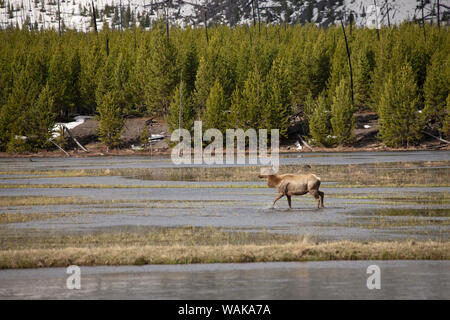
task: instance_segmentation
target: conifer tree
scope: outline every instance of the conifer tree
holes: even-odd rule
[[[51,58],[48,71],[48,85],[51,90],[51,94],[54,98],[55,106],[58,106],[58,115],[60,119],[67,120],[69,115],[74,109],[74,104],[70,95],[70,89],[71,85],[69,76],[71,73],[71,66],[67,62],[68,60],[65,55],[57,44],[57,47]]]
[[[206,104],[206,110],[203,118],[205,121],[205,129],[210,128],[215,128],[222,131],[225,129],[225,112],[227,109],[227,105],[222,87],[218,79],[216,80],[210,91]]]
[[[450,138],[450,94],[449,94],[446,101],[446,113],[443,126],[443,134],[447,139]]]
[[[361,108],[369,105],[370,99],[370,91],[372,84],[372,75],[375,64],[373,51],[369,49],[364,49],[359,52],[358,57],[355,73],[355,88],[354,86],[355,93],[354,97],[355,101],[355,106]]]
[[[179,128],[179,124],[182,128],[191,131],[194,121],[195,117],[194,106],[191,96],[185,91],[186,85],[183,80],[176,88],[173,95],[169,109],[168,117],[166,118],[170,133]],[[181,120],[180,117],[180,95],[181,97]]]
[[[309,117],[309,129],[313,144],[321,146],[330,146],[332,142],[330,133],[331,129],[330,118],[330,112],[329,107],[327,103],[327,99],[323,93],[317,99],[312,101],[312,106],[308,107],[311,113]]]
[[[97,110],[99,114],[99,126],[98,133],[100,141],[104,143],[108,148],[114,148],[119,146],[120,142],[120,138],[125,122],[121,114],[120,108],[115,99],[115,95],[111,92],[107,92],[102,98]]]
[[[52,95],[49,85],[47,84],[40,93],[36,101],[27,113],[26,120],[26,136],[29,137],[28,142],[33,150],[35,150],[47,147],[49,143],[48,140],[52,135],[52,131],[55,121],[56,115],[54,112],[54,98]]]
[[[346,49],[344,40],[340,39],[337,44],[334,53],[332,60],[330,77],[327,84],[328,95],[330,103],[336,91],[336,88],[339,86],[342,79],[350,79],[348,65],[348,61]]]
[[[195,44],[195,42],[191,42],[188,48],[184,58],[182,69],[182,74],[183,80],[186,84],[186,92],[190,95],[194,92],[195,86],[196,77],[199,61],[197,55],[197,50]]]
[[[81,67],[79,79],[79,86],[81,102],[81,106],[80,109],[87,114],[91,114],[95,112],[97,104],[97,99],[96,94],[98,83],[98,78],[99,72],[104,63],[102,50],[98,44],[94,43],[89,47],[80,49],[80,55]],[[83,46],[82,42],[79,46]]]
[[[149,113],[158,114],[165,114],[168,110],[174,89],[179,81],[179,69],[177,63],[177,50],[171,39],[166,36],[163,23],[159,20],[153,35],[150,57],[147,67],[148,69],[148,77],[145,89],[145,100]]]
[[[100,68],[97,73],[97,84],[95,93],[97,108],[97,110],[102,103],[104,97],[107,93],[113,96],[114,103],[117,103],[120,108],[120,102],[121,100],[119,96],[122,93],[114,88],[115,63],[116,55],[110,54],[105,60],[104,64]]]
[[[141,143],[144,147],[145,148],[149,142],[149,135],[150,137],[149,131],[147,125],[144,125],[144,126],[141,131],[140,137],[140,141]]]
[[[450,93],[449,83],[450,85],[450,57],[443,54],[438,51],[433,55],[431,67],[429,66],[426,79],[424,86],[425,107],[423,111],[427,121],[431,128],[436,128],[441,135],[443,133],[445,119],[448,112],[446,104],[447,97]]]
[[[350,144],[353,140],[354,119],[353,115],[354,111],[354,107],[351,99],[351,95],[349,85],[347,81],[343,78],[338,86],[335,90],[335,93],[332,99],[331,110],[331,123],[334,135],[337,142],[342,145]]]
[[[146,105],[145,94],[146,96],[145,90],[147,83],[148,79],[147,75],[148,73],[147,66],[149,54],[149,51],[145,44],[142,44],[137,50],[135,62],[131,69],[129,77],[128,87],[130,98],[137,113],[145,113],[148,109]]]
[[[241,92],[240,90],[235,94],[233,94],[232,105],[230,109],[230,120],[233,122],[229,124],[235,127],[240,127],[244,129],[248,128],[252,128],[256,129],[265,126],[262,120],[263,110],[266,99],[265,85],[259,70],[256,66],[249,74]]]
[[[287,138],[287,130],[289,126],[290,107],[290,94],[287,70],[284,61],[279,57],[273,61],[272,67],[266,79],[267,97],[266,103],[264,107],[264,114],[265,126],[268,130],[273,129],[280,129],[280,136]]]
[[[380,130],[379,135],[382,140],[387,146],[396,147],[407,147],[412,143],[417,142],[421,137],[421,132],[423,125],[421,114],[418,111],[419,103],[419,99],[417,95],[417,88],[411,67],[406,62],[397,70],[392,70],[389,75],[383,89],[380,99],[380,103],[378,109]]]

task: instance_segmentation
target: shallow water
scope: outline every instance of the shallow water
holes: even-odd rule
[[[293,210],[287,210],[287,202],[285,198],[280,199],[275,210],[270,208],[276,192],[265,187],[266,182],[241,182],[231,183],[236,187],[228,188],[229,182],[202,182],[152,181],[121,177],[108,176],[96,177],[35,178],[29,181],[31,187],[0,189],[0,196],[45,197],[61,197],[75,200],[80,199],[88,203],[0,207],[0,212],[25,214],[32,213],[56,214],[61,213],[76,213],[78,215],[47,220],[36,220],[20,223],[7,224],[0,227],[4,233],[25,233],[32,228],[47,231],[84,232],[104,231],[112,228],[119,229],[128,226],[159,227],[176,227],[186,225],[201,227],[215,227],[227,230],[240,231],[259,231],[264,230],[270,232],[308,235],[318,239],[382,240],[399,239],[450,239],[450,226],[439,224],[435,217],[424,217],[425,224],[408,226],[408,217],[386,217],[382,220],[372,220],[378,209],[403,210],[414,209],[414,216],[420,216],[420,210],[439,209],[450,210],[450,205],[430,202],[419,203],[394,201],[384,201],[376,196],[387,194],[398,197],[425,194],[446,193],[450,191],[448,187],[425,188],[418,187],[396,188],[392,187],[364,188],[336,188],[331,185],[325,185],[322,189],[325,193],[325,208],[317,210],[314,198],[310,195],[293,197]],[[33,183],[40,184],[87,184],[98,185],[98,188],[32,188]],[[26,183],[28,179],[3,179],[0,175],[0,183]],[[352,199],[351,195],[371,195],[372,199]],[[333,198],[342,194],[350,194],[349,198]],[[407,222],[399,225],[390,223],[400,220]],[[116,188],[103,188],[102,185],[119,186]]]
[[[78,158],[33,158],[33,162],[26,158],[0,158],[0,171],[40,169],[52,170],[77,169],[135,168],[167,168],[178,167],[171,162],[170,156],[156,156],[151,158],[143,156],[102,156],[98,157]],[[322,165],[380,163],[388,162],[437,161],[443,161],[450,160],[450,151],[415,151],[413,152],[365,152],[343,153],[296,153],[280,154],[280,164],[284,165],[311,164]],[[187,167],[194,166],[202,167],[206,165],[183,165]]]
[[[217,264],[125,266],[115,267],[81,267],[81,290],[69,290],[66,286],[67,275],[65,268],[30,269],[22,270],[0,270],[0,299],[206,299],[230,299],[234,300],[249,299],[450,299],[450,261],[329,261],[316,262]],[[381,289],[368,290],[367,285],[367,268],[371,265],[379,265],[381,273]]]

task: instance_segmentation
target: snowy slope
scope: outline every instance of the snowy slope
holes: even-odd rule
[[[204,8],[206,8],[207,23],[244,24],[250,24],[258,20],[258,11],[261,21],[271,23],[287,22],[292,23],[304,23],[310,21],[320,25],[328,25],[338,22],[341,11],[348,20],[351,12],[358,26],[367,25],[375,17],[368,14],[373,8],[374,0],[261,0],[253,0],[254,8],[251,0],[167,0],[167,9],[170,23],[184,26],[188,24],[193,25],[204,25]],[[60,0],[61,23],[69,28],[85,31],[91,28],[91,15],[92,1],[98,10],[97,25],[100,30],[105,20],[111,27],[113,20],[113,12],[107,15],[105,11],[106,6],[119,8],[122,4],[122,16],[129,10],[139,25],[141,15],[148,16],[150,22],[165,14],[164,0]],[[58,0],[0,0],[0,26],[15,25],[21,26],[26,20],[33,26],[58,29]],[[407,20],[411,20],[419,13],[416,8],[420,1],[416,0],[376,0],[379,7],[378,16],[380,24],[388,24],[386,5],[386,1],[389,6],[389,17],[390,23],[395,24]],[[437,0],[430,0],[429,11]],[[450,0],[441,0],[441,3],[450,5]],[[442,8],[441,14],[449,11]]]

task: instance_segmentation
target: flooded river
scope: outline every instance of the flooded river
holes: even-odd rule
[[[0,158],[0,171],[35,169],[56,170],[70,169],[74,170],[78,169],[131,168],[168,168],[177,167],[172,162],[169,156],[156,156],[151,158],[142,156],[98,156],[100,157],[77,158],[32,158],[31,162],[29,158]],[[450,160],[450,151],[417,151],[413,152],[362,152],[340,153],[296,153],[280,154],[280,165],[314,164],[318,165],[357,164],[399,162],[424,161],[445,161]],[[206,166],[204,165],[191,165],[194,166]]]
[[[168,157],[150,158],[137,157],[114,157],[30,159],[14,158],[0,159],[0,177],[0,196],[6,204],[0,207],[0,213],[14,217],[45,215],[46,219],[34,218],[0,224],[0,239],[18,239],[31,236],[92,234],[102,232],[133,232],[186,226],[211,227],[230,232],[261,232],[306,236],[314,241],[339,240],[371,241],[376,240],[450,240],[450,206],[448,199],[450,188],[445,186],[373,187],[349,187],[337,186],[332,182],[324,182],[321,187],[325,194],[325,208],[316,210],[314,197],[307,195],[293,198],[293,210],[287,210],[287,199],[280,199],[275,209],[270,209],[276,191],[267,187],[264,181],[241,182],[209,181],[204,182],[144,180],[136,177],[114,176],[98,176],[50,177],[42,175],[30,176],[29,170],[62,170],[130,168],[169,168],[174,166]],[[368,290],[366,286],[366,268],[373,262],[334,262],[227,264],[160,266],[82,267],[82,289],[73,291],[65,288],[65,269],[59,268],[0,271],[0,299],[58,298],[147,299],[339,299],[449,299],[450,261],[378,261],[382,271],[382,290]],[[450,151],[434,151],[433,152],[325,153],[283,155],[280,164],[361,164],[421,161],[450,161]]]
[[[229,299],[233,300],[254,299],[431,299],[450,299],[450,261],[333,261],[326,262],[226,264],[162,265],[111,267],[81,267],[81,290],[68,290],[66,284],[67,276],[65,268],[30,269],[24,270],[0,270],[0,299],[205,299]],[[382,288],[369,290],[367,286],[367,268],[371,265],[378,265],[381,272],[380,283]]]

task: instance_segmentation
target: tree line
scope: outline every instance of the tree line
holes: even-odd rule
[[[100,120],[99,138],[110,147],[118,146],[125,117],[150,115],[166,117],[171,132],[178,127],[181,113],[181,126],[189,130],[195,120],[203,120],[203,129],[250,128],[280,129],[281,137],[288,137],[288,128],[296,121],[301,122],[301,133],[313,144],[323,146],[352,145],[355,111],[369,109],[377,113],[379,118],[379,139],[389,147],[405,147],[421,142],[423,129],[444,137],[450,136],[449,122],[450,42],[448,27],[426,24],[426,40],[419,24],[406,23],[377,31],[365,28],[345,27],[352,67],[351,78],[343,30],[339,25],[321,29],[313,24],[302,25],[220,26],[205,28],[167,28],[165,21],[157,21],[150,30],[135,27],[120,31],[107,28],[101,31],[85,33],[68,30],[60,36],[55,30],[4,29],[0,37],[0,150],[16,152],[49,148],[50,129],[56,121],[68,121],[73,114],[96,115]]]

